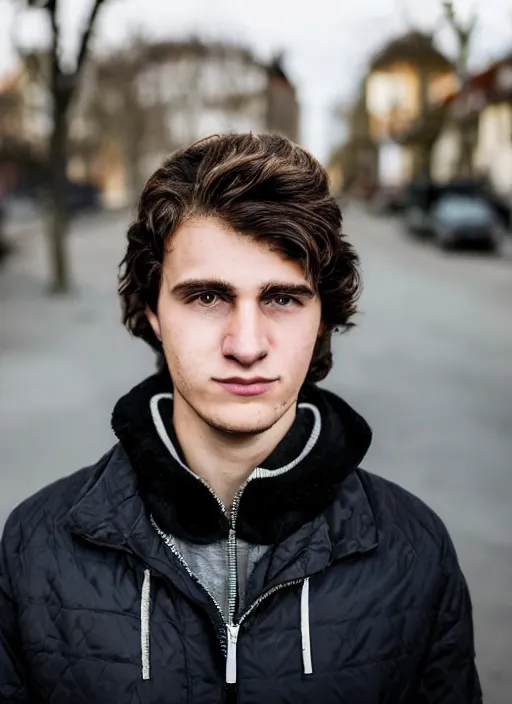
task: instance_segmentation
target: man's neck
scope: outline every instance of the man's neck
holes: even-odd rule
[[[288,411],[268,430],[257,434],[239,435],[220,432],[203,421],[180,395],[175,393],[173,419],[174,429],[187,464],[194,473],[205,481],[229,512],[235,495],[238,490],[257,466],[268,457],[288,432],[294,421],[296,413],[296,404],[292,405]]]

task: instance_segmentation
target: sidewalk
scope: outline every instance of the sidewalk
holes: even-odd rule
[[[2,451],[0,470],[0,527],[14,505],[47,483],[97,459],[114,442],[110,428],[110,412],[119,395],[132,383],[154,370],[152,354],[140,341],[131,340],[120,322],[120,311],[116,291],[117,266],[122,257],[128,220],[128,214],[103,214],[81,219],[74,224],[70,238],[70,253],[76,290],[69,297],[49,297],[46,292],[47,279],[46,240],[40,228],[25,230],[18,238],[18,249],[0,270],[0,444]]]

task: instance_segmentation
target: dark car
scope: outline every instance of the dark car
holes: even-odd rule
[[[96,185],[88,182],[78,182],[68,181],[65,190],[65,202],[68,213],[72,215],[84,212],[99,210],[100,206],[100,191]]]
[[[430,217],[432,204],[435,200],[438,190],[434,184],[429,180],[425,179],[413,181],[408,184],[404,193],[403,217],[407,231],[412,234],[425,236],[431,234],[431,228]]]
[[[500,218],[496,211],[488,201],[481,197],[459,194],[449,194],[443,196],[433,205],[430,218],[433,238],[442,249],[449,249],[459,245],[477,245],[493,251],[498,249],[504,234],[504,229]]]
[[[381,214],[394,214],[402,212],[404,207],[404,200],[405,194],[403,188],[398,186],[381,186],[376,192],[373,198],[372,207],[375,212]]]
[[[488,183],[481,179],[471,178],[465,179],[461,178],[441,183],[435,183],[428,178],[411,181],[405,190],[404,203],[404,222],[408,233],[431,237],[434,233],[433,216],[438,204],[446,198],[459,196],[482,201],[486,203],[503,229],[509,229],[512,221],[510,205],[492,191]]]

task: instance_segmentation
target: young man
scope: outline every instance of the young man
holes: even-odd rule
[[[357,256],[342,234],[340,209],[330,196],[325,170],[305,151],[281,137],[249,134],[212,137],[173,155],[147,182],[129,236],[119,287],[127,328],[161,353],[161,372],[138,385],[116,404],[111,422],[120,442],[95,465],[48,486],[14,511],[5,526],[0,565],[0,701],[36,704],[208,704],[230,701],[252,704],[318,703],[327,704],[473,704],[482,701],[474,659],[470,598],[452,544],[440,519],[408,492],[359,468],[372,438],[368,424],[341,399],[315,386],[331,369],[331,332],[350,326],[360,286]]]

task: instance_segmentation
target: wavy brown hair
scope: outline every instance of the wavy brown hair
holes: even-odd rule
[[[137,215],[127,232],[128,245],[119,270],[119,294],[121,298],[124,324],[132,334],[145,340],[158,354],[160,368],[165,365],[161,342],[156,337],[145,315],[146,306],[155,312],[160,289],[162,265],[167,245],[180,223],[193,215],[218,217],[239,233],[243,233],[257,241],[264,241],[275,251],[301,264],[308,280],[320,296],[324,331],[317,343],[306,378],[313,383],[322,380],[332,367],[331,339],[333,330],[346,330],[351,326],[361,288],[358,256],[341,231],[341,211],[330,193],[326,171],[315,158],[304,149],[282,136],[250,133],[217,135],[209,137],[171,155],[147,181],[139,201]]]

